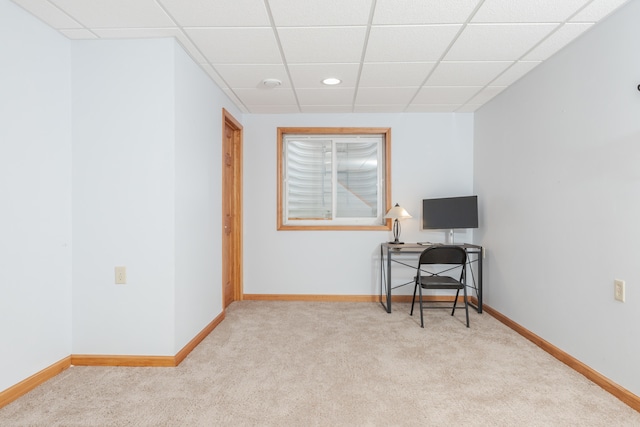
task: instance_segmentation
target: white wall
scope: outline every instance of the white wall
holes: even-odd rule
[[[640,216],[640,93],[636,88],[640,81],[640,25],[640,1],[634,0],[521,80],[477,113],[475,119],[475,187],[480,197],[482,222],[476,237],[487,249],[485,288],[486,303],[634,393],[640,396],[640,344],[636,329],[640,322],[639,220]],[[613,278],[627,280],[626,304],[614,301]]]
[[[0,194],[3,202],[0,211],[0,258],[2,262],[0,285],[0,329],[2,362],[0,366],[0,391],[5,389],[69,355],[71,351],[71,121],[69,41],[33,18],[10,1],[0,0]]]
[[[72,46],[73,137],[73,218],[74,234],[73,269],[73,354],[121,354],[174,355],[174,347],[175,170],[174,161],[174,41],[170,39],[154,40],[98,41],[73,41]],[[114,285],[114,266],[127,266],[127,285]]]
[[[74,193],[74,345],[73,354],[174,355],[222,311],[221,265],[221,171],[222,107],[241,117],[228,99],[173,39],[151,40],[87,41],[73,42]],[[119,264],[127,267],[127,285],[114,285],[114,268]]]
[[[470,194],[472,190],[473,162],[473,116],[469,114],[382,114],[312,115],[299,114],[295,115],[244,115],[244,294],[316,294],[339,295],[376,295],[379,291],[379,274],[376,260],[379,255],[379,243],[393,239],[390,231],[276,231],[277,197],[277,154],[276,133],[278,127],[392,127],[392,201],[406,208],[414,218],[402,222],[402,240],[407,241],[443,241],[445,233],[420,231],[421,199],[429,197]],[[463,233],[458,237],[461,241],[472,239]]]
[[[175,44],[175,165],[175,225],[176,229],[175,256],[175,289],[176,353],[218,315],[222,312],[221,259],[221,247],[222,125],[222,107],[226,108],[240,121],[241,114],[222,92],[187,55],[181,47]]]

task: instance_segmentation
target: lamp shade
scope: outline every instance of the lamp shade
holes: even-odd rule
[[[387,213],[384,218],[396,219],[411,218],[413,217],[405,210],[405,209],[401,207],[396,202],[396,205],[390,209]]]

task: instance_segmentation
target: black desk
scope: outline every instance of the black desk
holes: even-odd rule
[[[410,284],[414,284],[413,280],[396,286],[392,286],[392,263],[397,263],[415,269],[417,268],[417,259],[419,254],[433,244],[427,244],[407,243],[398,245],[386,242],[381,244],[380,251],[380,278],[381,282],[380,291],[380,302],[387,312],[391,313],[391,306],[392,290]],[[470,275],[471,281],[467,280],[467,287],[474,289],[477,300],[477,305],[472,305],[476,308],[478,313],[482,313],[482,270],[483,248],[480,246],[466,243],[455,245],[465,249],[468,257],[467,264],[470,268]],[[415,255],[416,264],[412,265],[393,257],[400,255],[405,255],[410,254]],[[477,270],[476,275],[474,275],[473,264],[475,264]],[[384,295],[387,300],[382,300]]]

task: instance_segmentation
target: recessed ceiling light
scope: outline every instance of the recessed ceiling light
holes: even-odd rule
[[[328,85],[336,85],[341,83],[341,80],[337,78],[333,78],[333,77],[331,78],[327,78],[323,80],[322,81],[323,84]]]
[[[265,87],[270,88],[274,88],[279,86],[283,83],[280,80],[272,78],[267,78],[262,81],[262,83]]]

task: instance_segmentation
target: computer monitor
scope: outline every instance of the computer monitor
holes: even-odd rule
[[[423,199],[421,228],[424,230],[437,229],[448,230],[447,239],[447,243],[453,243],[453,229],[478,228],[478,217],[477,196],[464,196],[458,197]]]

